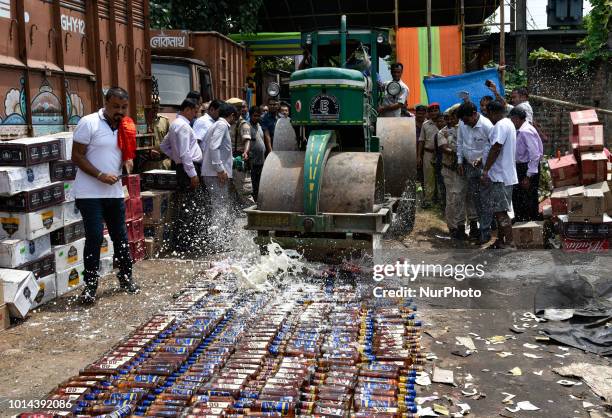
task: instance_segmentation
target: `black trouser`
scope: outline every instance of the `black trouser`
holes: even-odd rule
[[[251,169],[252,194],[255,201],[257,202],[260,182],[263,165],[258,165],[252,164]]]
[[[119,269],[119,279],[122,284],[132,279],[132,261],[129,247],[125,217],[125,206],[123,198],[100,198],[98,199],[76,199],[76,205],[82,215],[86,238],[84,252],[84,280],[90,292],[95,293],[98,285],[98,273],[100,261],[100,251],[103,238],[103,222],[105,222],[114,248],[115,256]]]
[[[527,175],[528,169],[528,163],[517,163],[516,167],[519,183],[514,186],[513,195],[513,207],[516,221],[520,222],[535,221],[539,219],[539,200],[538,193],[540,176],[539,172],[536,174],[529,177],[529,184],[528,188],[524,188],[521,184]]]
[[[194,190],[191,187],[191,180],[185,171],[182,164],[176,164],[177,185],[176,208],[175,217],[173,225],[173,249],[180,253],[188,253],[193,255],[197,255],[205,252],[205,236],[207,228],[205,218],[205,194],[204,189],[200,186]],[[196,175],[200,177],[201,169],[201,163],[193,163],[196,170]]]

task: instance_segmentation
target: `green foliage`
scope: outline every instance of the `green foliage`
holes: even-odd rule
[[[576,53],[567,54],[556,52],[549,51],[542,47],[538,49],[530,52],[529,59],[534,60],[538,59],[555,60],[559,61],[567,59],[575,59],[580,57],[580,54]]]
[[[285,56],[281,57],[272,56],[261,56],[256,58],[256,66],[260,71],[265,72],[273,70],[280,70],[284,71],[293,72],[295,68],[295,63],[292,57]]]
[[[505,72],[505,91],[509,94],[513,90],[520,87],[526,87],[528,82],[526,73],[524,70],[516,68],[510,69],[507,68]]]
[[[593,8],[585,20],[585,24],[588,34],[579,44],[583,49],[581,56],[588,64],[598,59],[609,59],[612,55],[607,45],[612,23],[612,0],[591,0],[591,4]]]
[[[258,12],[264,0],[243,0],[236,2],[221,0],[199,0],[195,1],[179,0],[150,0],[150,9],[151,27],[162,29],[180,29],[198,31],[216,31],[224,34],[233,33],[252,33],[257,31],[257,22]]]

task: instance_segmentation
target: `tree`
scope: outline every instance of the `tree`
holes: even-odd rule
[[[151,27],[161,29],[180,29],[198,31],[216,31],[224,34],[233,33],[252,33],[257,31],[257,17],[264,0],[242,0],[238,2],[221,0],[199,0],[195,1],[179,0],[150,0],[150,9]]]

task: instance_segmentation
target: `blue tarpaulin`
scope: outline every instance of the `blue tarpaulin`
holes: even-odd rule
[[[460,92],[465,91],[469,93],[471,101],[479,107],[479,103],[482,97],[488,95],[492,96],[493,94],[485,84],[486,80],[492,80],[497,86],[498,90],[503,97],[505,92],[500,80],[498,70],[493,68],[464,74],[442,77],[433,77],[424,79],[424,84],[428,97],[429,103],[436,102],[440,103],[440,109],[443,111],[454,104],[463,101],[459,96]]]

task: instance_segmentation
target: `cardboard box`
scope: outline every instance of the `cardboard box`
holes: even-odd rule
[[[100,259],[100,266],[98,271],[100,278],[101,278],[110,274],[113,272],[113,257],[111,256],[109,257],[105,257]]]
[[[585,190],[599,190],[603,193],[605,202],[605,209],[606,213],[612,214],[612,192],[607,182],[603,182],[597,183],[591,185],[585,186]]]
[[[49,162],[29,167],[0,167],[0,195],[5,196],[13,195],[21,192],[38,188],[48,185],[51,181],[49,170]]]
[[[60,159],[61,158],[60,141],[52,138],[38,137],[36,138],[23,138],[0,143],[0,166],[31,166]]]
[[[38,259],[44,256],[51,254],[51,236],[48,234],[31,241],[28,240],[8,239],[0,241],[0,267],[5,268],[15,268],[19,266]]]
[[[125,201],[126,215],[126,221],[134,219],[139,219],[143,218],[143,210],[141,198],[137,197],[138,198],[131,198]]]
[[[170,191],[152,190],[154,191],[142,191],[141,196],[145,224],[157,224],[162,223],[171,219],[172,211],[172,201],[174,193]]]
[[[49,233],[63,227],[62,206],[53,206],[48,208],[40,209],[34,212],[26,213],[0,212],[0,239],[7,238],[33,240]]]
[[[165,242],[169,242],[171,239],[171,224],[157,224],[155,225],[145,225],[144,230],[144,237],[153,239],[160,244]]]
[[[562,237],[562,248],[564,252],[579,253],[607,253],[609,249],[609,239],[578,240],[576,239]]]
[[[82,221],[78,221],[65,225],[64,227],[50,233],[50,237],[51,241],[51,245],[64,245],[75,241],[84,237],[85,235],[84,226]]]
[[[555,188],[552,193],[550,198],[552,210],[552,215],[557,216],[563,214],[567,214],[568,196],[569,198],[568,191],[571,187],[566,185],[565,187]]]
[[[142,260],[145,258],[146,252],[145,241],[143,238],[143,240],[132,242],[129,243],[130,247],[130,250],[133,262],[137,262]]]
[[[8,269],[0,269],[0,285],[3,287],[4,301],[8,306],[11,316],[24,319],[34,302],[34,299],[38,293],[39,287],[33,273],[28,271]]]
[[[548,160],[549,166],[554,187],[572,186],[580,184],[580,179],[579,174],[580,172],[577,160],[573,155],[568,155],[558,158],[552,158]]]
[[[606,204],[603,192],[599,189],[588,189],[583,186],[570,188],[568,191],[568,216],[570,221],[575,222],[602,223]]]
[[[53,252],[55,256],[56,268],[57,271],[65,270],[73,266],[84,262],[84,254],[85,238],[81,238],[81,239],[65,245],[53,247]]]
[[[65,181],[64,184],[64,189],[65,201],[73,201],[75,200],[74,189],[74,181]]]
[[[561,215],[559,218],[559,229],[562,237],[576,239],[608,239],[612,238],[612,218],[607,215],[604,215],[603,222],[598,224],[570,221],[568,215]]]
[[[55,299],[57,297],[56,286],[56,274],[54,273],[36,280],[38,284],[39,288],[38,293],[35,298],[31,309],[34,309],[50,301]]]
[[[102,243],[100,253],[101,258],[112,256],[114,255],[114,246],[112,241],[109,235],[105,233]]]
[[[142,218],[140,219],[134,219],[126,222],[127,231],[128,235],[128,239],[130,242],[135,241],[143,240],[145,237],[144,230],[144,226]]]
[[[53,134],[47,135],[46,134],[45,138],[49,138],[56,139],[60,141],[60,145],[61,159],[70,160],[72,155],[73,137],[73,132],[61,132]]]
[[[52,181],[71,181],[75,179],[77,170],[77,167],[75,163],[69,160],[59,160],[50,163],[50,177]]]
[[[173,170],[151,170],[145,172],[141,174],[141,179],[142,187],[147,189],[170,190],[176,190],[177,184],[176,172]]]
[[[0,197],[0,211],[11,212],[32,212],[41,209],[60,204],[64,201],[64,186],[62,182],[57,182],[40,188],[19,193],[12,196]]]
[[[84,264],[79,264],[77,265],[62,271],[59,271],[56,275],[56,289],[58,297],[68,292],[76,289],[84,285]]]
[[[10,326],[10,317],[8,305],[4,304],[5,303],[0,303],[0,330],[4,330],[9,328]],[[1,299],[0,299],[1,302],[3,300]]]
[[[585,185],[606,181],[607,177],[607,166],[608,160],[603,152],[587,152],[581,154],[582,178],[582,184]]]
[[[592,109],[587,110],[570,112],[570,139],[571,143],[578,143],[578,130],[580,125],[584,125],[595,124],[599,123],[599,121],[596,112]]]
[[[82,217],[79,210],[76,206],[75,201],[68,202],[64,202],[62,205],[62,216],[64,225],[70,224],[74,222],[82,221]]]
[[[588,151],[594,152],[603,151],[604,147],[604,138],[603,125],[582,125],[578,127],[578,145],[579,149],[583,152]]]
[[[55,258],[53,254],[49,254],[38,259],[24,264],[15,269],[20,270],[31,271],[34,275],[36,279],[55,273],[56,270],[55,265]]]
[[[149,259],[156,258],[159,254],[161,250],[161,244],[157,241],[151,238],[146,238],[145,241],[145,255],[147,259]]]
[[[532,221],[530,222],[520,222],[513,225],[513,243],[519,248],[544,248],[544,233],[543,222],[536,222]]]
[[[130,174],[132,175],[122,176],[122,184],[127,187],[129,196],[131,198],[135,198],[140,197],[140,186],[141,188],[140,179],[140,175],[136,174]]]

